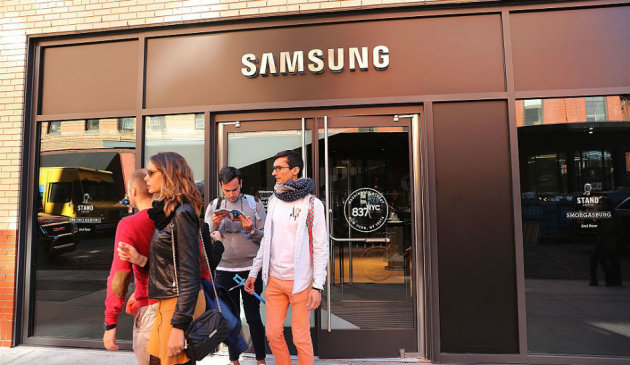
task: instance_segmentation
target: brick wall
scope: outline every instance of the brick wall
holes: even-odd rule
[[[542,124],[558,124],[582,122],[586,122],[586,102],[584,97],[579,97],[575,98],[551,98],[543,99],[542,104]],[[620,96],[607,96],[605,100],[607,121],[628,121],[625,105]],[[524,100],[516,100],[516,121],[518,127],[524,126],[525,122]]]
[[[5,347],[10,346],[12,337],[13,319],[15,276],[15,267],[16,257],[15,253],[16,237],[16,230],[0,230],[0,346]]]
[[[315,0],[268,0],[248,1],[226,0],[192,0],[180,1],[158,0],[132,0],[128,1],[96,0],[45,1],[39,0],[1,0],[0,5],[0,346],[10,346],[14,301],[17,220],[18,212],[18,198],[21,169],[21,144],[24,115],[24,97],[26,68],[27,36],[63,32],[79,32],[96,29],[135,27],[166,23],[191,22],[230,17],[246,17],[261,14],[313,12],[319,9],[369,7],[387,4],[406,3],[422,4],[431,0],[349,0],[337,1]],[[436,0],[442,2],[462,0]]]

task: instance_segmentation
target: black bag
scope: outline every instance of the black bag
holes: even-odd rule
[[[209,354],[217,351],[218,345],[228,336],[229,329],[223,315],[217,310],[212,309],[205,312],[199,317],[190,323],[189,327],[185,332],[185,338],[186,342],[185,351],[189,358],[195,361],[199,361]]]
[[[209,309],[196,319],[190,323],[188,329],[184,332],[185,340],[185,351],[188,357],[194,361],[200,361],[209,354],[216,352],[220,343],[224,341],[230,331],[226,321],[221,311],[221,305],[218,300],[218,297],[213,277],[212,284],[219,310]],[[171,231],[174,269],[175,273],[175,282],[177,286],[177,292],[179,293],[175,252],[175,241],[173,232],[174,224],[171,222]],[[208,266],[209,271],[211,268],[205,248],[205,244],[202,233],[200,235],[203,248],[202,251]],[[211,276],[213,271],[210,271]]]

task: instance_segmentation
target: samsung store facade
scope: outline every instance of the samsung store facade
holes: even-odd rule
[[[509,1],[420,6],[416,5],[263,17],[129,29],[30,37],[26,94],[14,344],[101,347],[104,291],[113,252],[114,227],[129,211],[125,198],[126,178],[158,151],[177,151],[188,160],[207,204],[218,194],[217,171],[228,164],[242,169],[245,192],[267,200],[273,188],[271,156],[283,149],[296,149],[305,157],[305,175],[315,179],[315,192],[327,207],[330,244],[329,276],[321,307],[312,317],[312,334],[319,358],[415,357],[436,362],[571,364],[624,364],[630,360],[630,48],[630,1],[535,2]],[[121,317],[118,333],[130,349],[132,318]]]

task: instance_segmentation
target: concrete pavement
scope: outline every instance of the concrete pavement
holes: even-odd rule
[[[14,348],[0,348],[0,365],[19,365],[23,364],[36,365],[131,365],[137,364],[136,359],[133,352],[121,350],[117,351],[108,351],[100,349],[87,349],[31,346],[22,345]],[[419,364],[419,360],[413,359],[343,359],[341,360],[316,360],[315,365],[363,365],[367,364],[386,365]],[[196,364],[200,365],[225,365],[229,364],[227,352],[220,353],[206,358]],[[240,364],[245,365],[256,365],[256,360],[252,353],[241,357]],[[267,359],[267,365],[276,365],[270,355]]]

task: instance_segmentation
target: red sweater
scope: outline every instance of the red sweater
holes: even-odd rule
[[[128,285],[124,278],[128,280],[133,266],[135,289],[134,295],[139,308],[157,302],[157,300],[148,298],[148,271],[141,268],[128,262],[120,260],[117,253],[118,243],[122,241],[135,247],[138,252],[145,256],[149,257],[149,248],[152,236],[155,229],[153,222],[149,217],[146,209],[131,216],[123,218],[118,224],[115,237],[115,242],[113,259],[109,277],[107,281],[107,296],[105,302],[105,322],[109,324],[113,324],[117,323],[119,315],[125,303],[126,297],[118,295],[121,293],[120,285],[123,284],[124,288],[121,292],[125,293]],[[116,290],[116,294],[112,288],[113,283]]]

